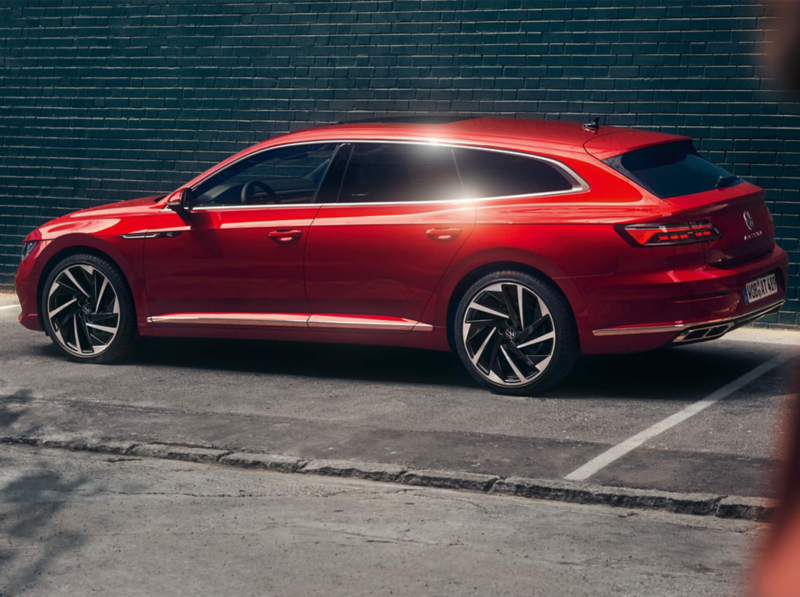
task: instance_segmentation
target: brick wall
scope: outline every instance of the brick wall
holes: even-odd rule
[[[214,0],[2,0],[0,14],[0,289],[10,290],[23,237],[37,225],[66,212],[93,205],[167,191],[235,151],[279,133],[339,120],[408,113],[494,114],[583,121],[600,114],[604,123],[640,127],[692,136],[713,160],[767,189],[781,244],[791,255],[789,302],[777,323],[800,325],[800,245],[800,102],[784,96],[763,75],[760,41],[772,24],[759,2],[724,0],[435,0],[278,2],[242,0],[229,4]]]

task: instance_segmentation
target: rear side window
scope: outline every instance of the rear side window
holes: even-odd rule
[[[544,161],[519,155],[485,150],[460,148],[455,150],[456,159],[468,198],[482,198],[551,193],[570,190],[576,186],[556,166]]]
[[[698,154],[690,141],[681,141],[639,149],[604,160],[605,163],[650,192],[662,199],[703,192],[736,184],[742,180]]]
[[[339,203],[407,202],[412,201],[438,201],[464,198],[464,194],[455,164],[451,148],[421,144],[361,143],[354,146],[344,177],[339,195]]]

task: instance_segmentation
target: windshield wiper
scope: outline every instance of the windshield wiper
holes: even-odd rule
[[[734,175],[730,175],[726,176],[720,176],[715,186],[715,189],[719,189],[727,187],[732,185],[742,180],[738,176]]]

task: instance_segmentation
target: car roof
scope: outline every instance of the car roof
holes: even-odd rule
[[[689,139],[681,136],[642,130],[602,125],[595,130],[578,123],[563,121],[489,117],[458,120],[444,117],[437,123],[391,119],[380,122],[355,122],[321,126],[292,133],[280,137],[281,143],[320,140],[358,140],[362,139],[407,141],[416,140],[462,143],[495,147],[507,144],[522,148],[588,152],[602,159],[651,145]],[[279,139],[275,138],[265,143],[271,145]]]

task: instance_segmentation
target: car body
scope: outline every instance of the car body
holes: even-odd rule
[[[454,346],[455,313],[467,287],[496,270],[518,271],[542,280],[567,300],[580,354],[597,354],[649,350],[665,345],[716,338],[737,326],[780,308],[786,292],[788,257],[774,242],[774,226],[761,188],[740,179],[720,180],[714,188],[663,198],[650,185],[670,185],[670,170],[641,170],[643,178],[626,171],[667,151],[682,151],[676,167],[697,162],[688,138],[648,131],[550,121],[484,118],[437,124],[366,123],[325,126],[276,137],[236,154],[169,194],[110,204],[66,215],[36,229],[26,239],[27,256],[20,264],[15,284],[22,306],[20,322],[32,331],[45,329],[42,310],[43,283],[58,260],[80,251],[101,256],[117,266],[130,290],[138,333],[143,336],[227,337],[394,345],[446,351]],[[769,296],[747,303],[744,294],[747,284],[769,275]],[[259,168],[270,170],[272,178],[235,184]],[[518,180],[522,168],[531,168],[537,184]],[[462,184],[456,190],[451,177],[450,155]],[[179,201],[192,194],[199,198],[182,212]],[[689,175],[684,188],[696,190]],[[382,178],[390,191],[375,187]],[[701,171],[697,179],[718,173]],[[701,230],[714,230],[708,241]]]

